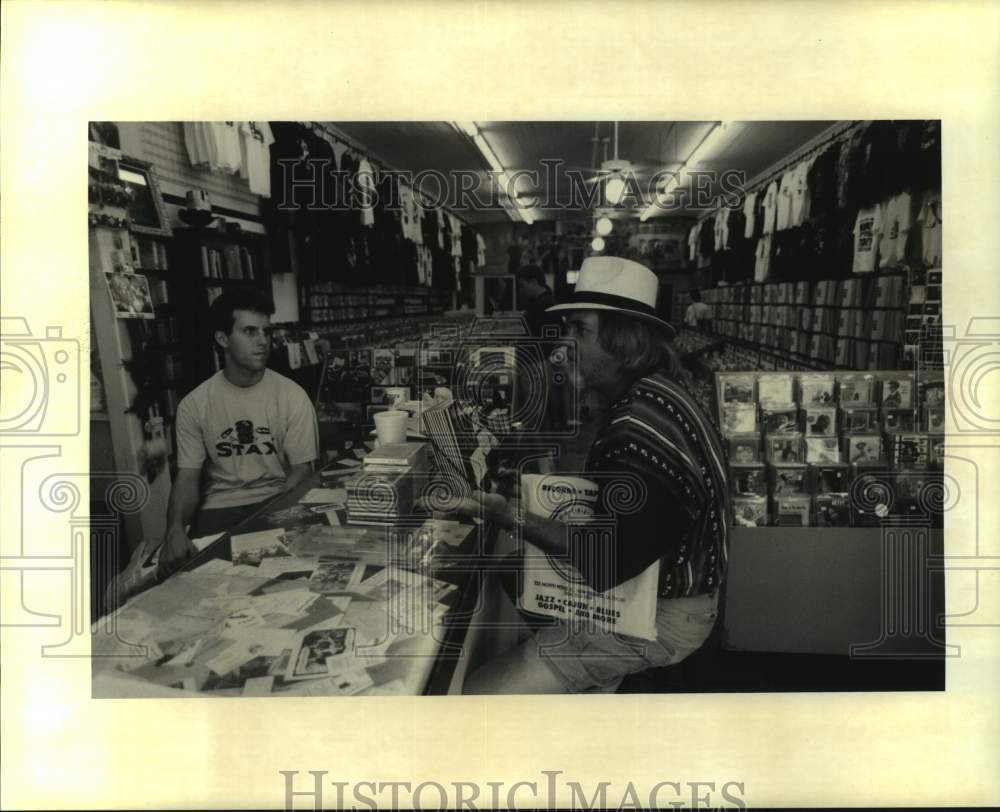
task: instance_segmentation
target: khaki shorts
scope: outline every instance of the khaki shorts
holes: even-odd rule
[[[679,663],[703,645],[713,629],[718,613],[718,593],[693,597],[658,600],[656,621],[657,639],[653,641],[590,630],[576,631],[563,621],[538,630],[535,635],[537,657],[559,677],[569,692],[579,692],[594,688],[611,686],[627,675],[648,669]]]

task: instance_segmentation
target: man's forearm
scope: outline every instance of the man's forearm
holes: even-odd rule
[[[525,513],[522,532],[525,539],[539,548],[544,552],[562,558],[569,554],[568,527],[565,523]],[[502,528],[511,532],[515,532],[518,524],[513,506],[509,508],[495,520]]]
[[[310,477],[312,473],[312,463],[306,463],[292,466],[286,477],[285,487],[285,491],[291,491]]]
[[[169,499],[167,515],[167,532],[186,532],[185,528],[190,524],[198,507],[199,499],[198,484],[194,483],[175,481]]]

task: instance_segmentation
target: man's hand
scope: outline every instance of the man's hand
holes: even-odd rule
[[[505,498],[499,494],[476,491],[473,496],[463,499],[461,504],[457,511],[460,515],[473,518],[481,518],[486,521],[508,529],[514,524],[514,518],[513,511]]]
[[[163,568],[175,568],[197,553],[197,549],[183,528],[175,528],[169,531],[161,549],[159,563]]]

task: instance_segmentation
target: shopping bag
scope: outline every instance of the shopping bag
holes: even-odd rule
[[[569,623],[588,624],[597,630],[650,640],[656,640],[656,616],[660,560],[656,561],[640,574],[602,593],[597,592],[587,584],[582,575],[567,561],[549,555],[525,540],[523,588],[517,604],[523,611],[558,618]],[[613,523],[595,519],[594,513],[599,487],[587,479],[556,474],[530,474],[521,477],[521,495],[523,507],[527,513],[578,525],[581,532],[594,533],[607,539],[609,557],[614,553],[610,546],[615,540]]]

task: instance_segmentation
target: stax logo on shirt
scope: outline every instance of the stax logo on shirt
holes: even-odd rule
[[[255,426],[251,420],[241,420],[236,422],[234,426],[226,429],[219,434],[219,441],[214,445],[219,457],[258,455],[264,456],[278,454],[277,449],[269,428],[262,426]]]
[[[866,217],[859,221],[859,233],[858,250],[867,252],[873,250],[874,238],[874,217]]]

